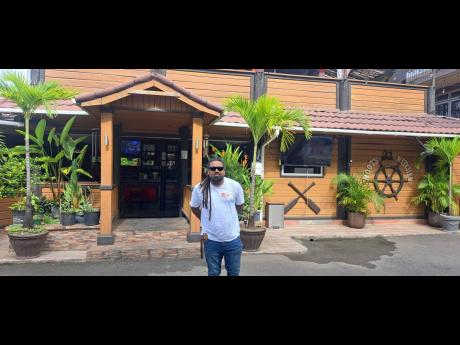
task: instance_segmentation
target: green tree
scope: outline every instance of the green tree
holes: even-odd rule
[[[36,112],[38,108],[43,106],[47,115],[52,118],[56,115],[55,105],[57,101],[73,98],[77,93],[63,88],[56,82],[45,82],[34,85],[29,84],[27,80],[19,74],[14,72],[6,72],[0,80],[0,96],[14,102],[22,111],[25,122],[25,145],[26,167],[26,211],[23,227],[33,229],[32,207],[31,198],[31,178],[29,140],[29,121]]]
[[[422,158],[428,155],[439,157],[439,161],[437,162],[438,168],[442,169],[446,164],[449,168],[449,195],[448,200],[451,201],[453,192],[453,173],[452,169],[454,160],[460,153],[460,137],[451,138],[432,138],[424,145],[426,150],[420,154]],[[452,202],[449,202],[449,215],[453,215],[453,211]]]
[[[224,102],[224,107],[227,112],[238,112],[248,125],[252,135],[254,144],[254,148],[251,172],[251,182],[249,203],[249,226],[254,227],[254,216],[256,178],[255,171],[258,142],[265,136],[272,138],[281,133],[280,145],[280,149],[283,153],[295,140],[295,131],[294,127],[301,127],[306,139],[311,138],[310,123],[309,118],[302,110],[296,109],[285,109],[279,99],[273,96],[263,95],[254,101],[240,95],[236,95],[231,97]]]

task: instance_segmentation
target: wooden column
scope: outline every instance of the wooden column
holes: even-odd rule
[[[114,117],[113,113],[107,112],[101,112],[101,147],[101,208],[100,207],[101,215],[101,221],[100,230],[101,236],[108,239],[105,241],[100,241],[98,236],[98,244],[111,244],[113,243],[112,228],[112,216],[113,200],[112,196],[113,190],[113,168],[114,132]],[[112,243],[99,243],[101,242],[112,242]]]
[[[196,185],[201,182],[202,178],[202,167],[203,145],[203,115],[193,116],[192,129],[192,136],[191,159],[191,182],[192,188]],[[199,234],[200,230],[200,220],[196,216],[192,214],[190,224],[190,229],[192,234]]]

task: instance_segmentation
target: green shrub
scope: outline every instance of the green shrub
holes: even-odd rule
[[[46,230],[44,226],[40,225],[36,225],[32,228],[25,228],[20,224],[15,224],[8,227],[8,233],[13,234],[38,234],[46,232]]]
[[[368,182],[347,174],[341,173],[334,178],[332,182],[337,188],[337,193],[336,197],[339,205],[343,206],[348,211],[354,213],[362,213],[369,214],[370,212],[368,205],[371,201],[374,205],[377,212],[380,212],[381,208],[384,207],[384,198],[375,191],[370,188]]]

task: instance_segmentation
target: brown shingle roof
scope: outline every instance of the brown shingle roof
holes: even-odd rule
[[[340,111],[336,109],[331,110],[304,108],[306,114],[310,115],[312,129],[350,130],[365,131],[392,132],[423,133],[424,134],[439,134],[460,135],[460,119],[424,114],[385,113],[356,111]],[[237,114],[233,113],[224,116],[218,121],[231,124],[245,124],[244,119]]]
[[[150,73],[139,77],[132,80],[132,81],[121,84],[115,87],[108,88],[100,91],[83,94],[76,97],[75,99],[77,103],[81,103],[89,101],[116,93],[127,89],[139,84],[147,82],[153,80],[163,84],[164,85],[170,87],[179,93],[200,104],[212,110],[222,113],[224,109],[220,106],[209,102],[205,99],[198,96],[192,93],[186,89],[174,83],[162,75],[155,72]]]

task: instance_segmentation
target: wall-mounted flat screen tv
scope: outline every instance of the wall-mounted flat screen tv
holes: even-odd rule
[[[121,147],[122,154],[134,156],[140,155],[141,151],[141,141],[137,140],[122,140],[122,149]]]
[[[281,154],[281,160],[282,164],[302,166],[330,166],[331,164],[333,145],[332,146],[333,141],[332,137],[324,136],[313,136],[309,141],[303,136],[296,136],[295,142],[291,145],[287,151]]]

